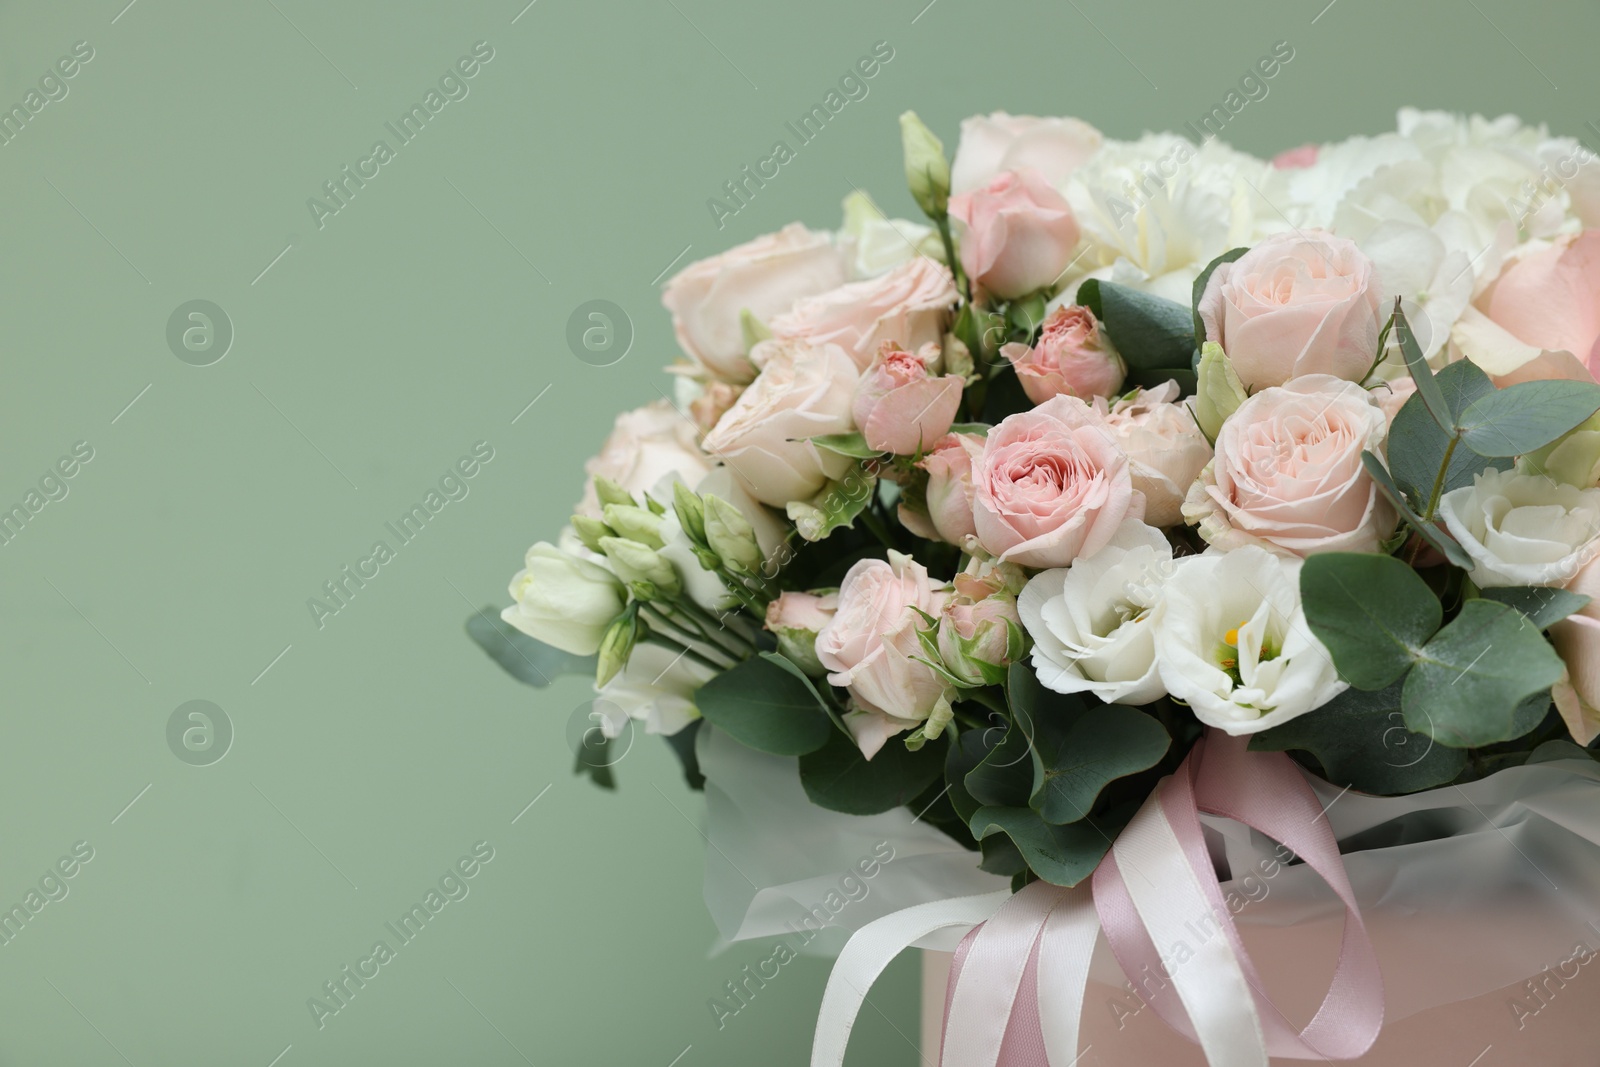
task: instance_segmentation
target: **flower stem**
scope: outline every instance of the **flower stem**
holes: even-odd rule
[[[1447,473],[1449,469],[1453,453],[1460,439],[1460,433],[1452,436],[1446,449],[1431,492],[1426,512],[1422,517],[1425,522],[1431,522],[1435,513],[1440,500]]]

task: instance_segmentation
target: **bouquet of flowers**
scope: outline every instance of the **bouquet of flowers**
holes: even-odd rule
[[[1161,801],[1184,840],[1173,781],[1192,784],[1191,812],[1269,811],[1309,781],[1386,797],[1469,783],[1527,764],[1585,761],[1600,720],[1600,324],[1600,168],[1579,144],[1519,123],[1403,110],[1396,133],[1292,150],[1270,161],[1167,134],[1116,143],[1081,121],[992,115],[966,120],[955,158],[912,112],[900,118],[906,178],[925,221],[888,218],[860,191],[847,198],[839,232],[790,226],[684,268],[662,294],[684,354],[671,396],[621,416],[598,456],[568,529],[530,549],[499,622],[480,613],[468,630],[504,668],[536,685],[561,672],[593,672],[599,697],[578,769],[611,786],[605,746],[637,723],[668,738],[698,786],[697,735],[713,730],[757,752],[793,759],[810,803],[855,817],[905,808],[971,852],[973,865],[1062,904],[1066,887],[1101,888],[1136,859],[1113,849]],[[1222,766],[1282,790],[1265,804],[1223,797]],[[1338,851],[1316,869],[1339,888]]]

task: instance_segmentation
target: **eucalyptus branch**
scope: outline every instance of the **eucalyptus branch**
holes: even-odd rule
[[[1453,454],[1460,440],[1460,432],[1451,437],[1445,452],[1431,491],[1426,511],[1422,517],[1425,522],[1431,522],[1437,509],[1450,465]]]

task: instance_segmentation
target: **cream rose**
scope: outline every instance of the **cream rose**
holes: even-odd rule
[[[605,477],[636,496],[653,488],[664,479],[676,474],[688,484],[695,484],[711,470],[713,463],[697,442],[698,428],[664,398],[618,416],[599,453],[585,462],[584,469],[589,476],[576,513],[600,520],[601,508],[593,487],[594,477]]]
[[[1438,508],[1448,530],[1473,560],[1472,579],[1480,588],[1513,585],[1566,585],[1600,550],[1600,489],[1579,489],[1542,476],[1489,469],[1475,477],[1474,484],[1445,493]]]
[[[974,116],[962,121],[958,147],[951,169],[951,192],[958,194],[987,185],[1002,172],[1033,168],[1052,186],[1058,186],[1101,148],[1103,137],[1099,130],[1076,118],[1017,116],[996,112],[986,116]]]
[[[1373,265],[1353,242],[1318,230],[1302,233],[1279,233],[1263,240],[1235,262],[1219,265],[1210,277],[1198,306],[1208,340],[1222,344],[1243,384],[1252,391],[1281,384],[1306,374],[1328,374],[1354,382],[1362,379],[1375,360],[1383,316],[1383,293]]]
[[[829,234],[811,231],[797,223],[687,266],[666,283],[661,301],[671,313],[679,345],[716,377],[734,383],[746,383],[756,374],[747,357],[740,314],[746,310],[763,322],[789,309],[796,300],[840,286],[846,279],[846,259]]]
[[[1184,497],[1214,453],[1187,406],[1175,402],[1181,390],[1174,380],[1150,389],[1136,389],[1106,409],[1106,422],[1130,462],[1132,485],[1146,497],[1145,523],[1165,528],[1181,522]],[[1097,408],[1105,406],[1105,400],[1097,400]]]
[[[1225,551],[1254,544],[1281,554],[1303,556],[1322,551],[1371,552],[1392,532],[1397,516],[1361,463],[1364,449],[1381,455],[1387,427],[1383,411],[1359,385],[1327,375],[1306,375],[1280,387],[1267,388],[1246,400],[1224,423],[1216,442],[1215,457],[1189,489],[1181,513],[1207,541]]]
[[[1266,730],[1321,706],[1349,687],[1339,679],[1331,657],[1307,626],[1301,605],[1298,578],[1302,561],[1249,545],[1228,553],[1209,552],[1186,560],[1165,583],[1154,617],[1154,648],[1160,677],[1170,696],[1189,705],[1201,722],[1235,736]]]
[[[1032,664],[1042,686],[1061,693],[1090,692],[1106,703],[1146,704],[1167,693],[1156,668],[1152,613],[1165,583],[1176,570],[1171,547],[1160,532],[1138,520],[1126,520],[1106,547],[1091,557],[1077,559],[1070,567],[1047,570],[1034,576],[1020,594],[1017,605],[1022,623],[1034,642]]]
[[[1101,415],[1077,397],[1059,396],[1033,409],[1009,416],[987,434],[982,453],[973,469],[975,532],[982,547],[1002,560],[1038,568],[1066,566],[1079,556],[1091,555],[1107,544],[1124,518],[1143,518],[1145,499],[1132,485],[1130,464]]]
[[[859,371],[868,368],[884,341],[892,341],[908,351],[917,351],[924,345],[941,341],[958,295],[950,269],[923,256],[915,256],[878,277],[842,285],[827,292],[796,301],[792,309],[768,323],[776,338],[819,344],[835,343],[849,353]]]
[[[852,426],[850,411],[859,374],[851,358],[839,345],[761,342],[763,371],[703,439],[704,450],[724,462],[756,500],[779,508],[818,492],[829,478],[841,476],[850,463],[847,458],[816,448],[806,438],[849,431]]]
[[[948,590],[934,585],[924,567],[908,556],[891,551],[889,561],[870,559],[858,561],[847,573],[840,587],[836,612],[816,637],[816,657],[829,672],[828,683],[848,689],[857,707],[846,719],[864,755],[870,760],[890,736],[915,727],[937,713],[947,712],[954,692],[933,669],[918,660],[927,656],[916,633],[924,625],[920,611],[937,616],[948,597]]]

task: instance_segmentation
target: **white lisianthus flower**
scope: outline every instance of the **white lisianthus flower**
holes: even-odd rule
[[[508,589],[516,602],[503,610],[501,619],[527,635],[576,656],[596,654],[605,630],[625,606],[626,593],[622,584],[608,569],[542,541],[528,549],[525,568],[514,576]]]
[[[1043,571],[1031,579],[1018,598],[1017,608],[1024,626],[1035,642],[1031,660],[1041,684],[1058,693],[1090,692],[1103,701],[1134,705],[1149,703],[1167,692],[1157,672],[1151,613],[1165,583],[1177,569],[1170,545],[1159,531],[1138,520],[1125,520],[1107,545],[1091,556],[1078,558],[1068,567]]]
[[[1209,552],[1186,560],[1166,584],[1154,614],[1154,646],[1159,675],[1171,697],[1189,704],[1200,722],[1235,736],[1266,730],[1321,706],[1348,687],[1338,676],[1330,654],[1311,632],[1303,615],[1298,581],[1301,559],[1280,557],[1252,544],[1226,553]]]
[[[1449,531],[1473,560],[1472,580],[1481,588],[1515,585],[1566,585],[1600,549],[1600,489],[1580,489],[1546,477],[1491,469],[1476,476],[1473,484],[1444,494],[1438,509]]]
[[[591,713],[605,736],[614,740],[622,734],[626,718],[642,722],[647,733],[667,735],[675,734],[701,716],[693,701],[695,692],[717,674],[715,670],[661,645],[642,642],[634,647],[626,666],[603,687],[597,689]]]
[[[879,276],[919,254],[942,256],[942,247],[937,233],[931,226],[905,219],[886,217],[870,198],[856,190],[844,199],[844,224],[837,236],[837,243],[847,258],[850,281]]]

